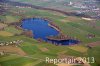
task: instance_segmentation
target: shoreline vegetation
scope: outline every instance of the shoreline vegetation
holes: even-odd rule
[[[68,39],[68,38],[73,40],[81,41],[80,40],[73,37],[70,37],[70,36],[65,35],[62,33],[62,30],[57,25],[53,23],[53,21],[47,18],[41,18],[41,17],[28,17],[28,18],[23,18],[19,20],[19,22],[16,22],[16,23],[12,23],[10,25],[14,25],[16,29],[18,29],[18,30],[22,30],[22,33],[18,35],[24,35],[30,38],[33,38],[34,39],[33,36],[35,35],[33,34],[32,30],[27,30],[27,29],[24,29],[21,27],[21,24],[24,19],[39,18],[48,21],[48,26],[49,26],[54,29],[57,30],[59,32],[59,37],[62,37],[63,34],[63,37],[66,37],[65,40],[66,40],[66,38]],[[45,41],[39,38],[39,39],[37,39],[37,41],[44,42]],[[50,36],[47,37],[47,40]],[[56,36],[53,37],[55,39]],[[62,38],[61,38],[61,41],[62,41]],[[57,35],[58,36],[58,35]],[[67,36],[67,37],[66,36]],[[70,37],[70,38],[69,37]],[[59,39],[59,38],[58,38]]]
[[[55,11],[45,10],[46,9],[42,10],[28,7],[26,6],[28,5],[24,5],[27,7],[25,7],[20,8],[13,5],[11,5],[15,3],[10,3],[5,6],[6,9],[8,9],[6,13],[6,11],[2,11],[4,12],[3,15],[0,16],[2,20],[1,23],[6,25],[5,27],[0,30],[3,31],[8,32],[15,35],[11,36],[4,36],[0,35],[0,39],[3,43],[10,42],[11,42],[10,46],[0,46],[0,47],[2,51],[0,52],[1,54],[3,53],[5,55],[0,55],[0,66],[7,66],[11,65],[16,66],[57,66],[53,64],[46,64],[44,60],[45,57],[56,58],[63,58],[67,56],[84,57],[95,57],[95,63],[90,63],[91,66],[99,66],[100,64],[99,53],[100,55],[100,40],[99,27],[100,23],[99,18],[96,22],[95,19],[91,19],[87,17],[83,17],[83,20],[82,17],[72,16],[68,16],[59,12]],[[37,39],[37,40],[32,37],[29,37],[32,35],[28,35],[33,32],[30,30],[26,30],[26,35],[23,35],[22,32],[24,32],[23,28],[21,27],[21,23],[23,19],[27,19],[28,18],[39,18],[47,20],[51,23],[54,23],[55,26],[52,26],[52,24],[50,24],[52,28],[59,30],[60,29],[62,34],[67,35],[67,37],[68,37],[75,40],[82,40],[81,42],[79,41],[79,44],[71,44],[63,46],[63,45],[52,44],[51,42],[46,42],[40,39],[41,38]],[[15,42],[17,40],[22,40],[23,42],[17,46],[16,44],[12,45],[13,43],[12,44],[13,40]],[[16,19],[11,22],[12,21],[8,21],[12,19],[13,18],[15,18]],[[5,16],[9,16],[6,18],[9,20],[6,20]],[[59,28],[59,29],[55,27],[58,26]],[[4,0],[0,0],[0,1],[6,1]],[[10,16],[11,16],[11,18],[7,18]],[[1,33],[4,35],[5,35],[5,33]],[[0,3],[1,4],[3,2],[0,2]],[[6,3],[7,2],[3,3],[6,4]],[[17,4],[17,5],[21,6],[18,4]],[[16,20],[17,18],[18,20],[18,21]],[[63,66],[62,63],[61,66]],[[57,37],[56,35],[55,38]],[[9,0],[5,0],[7,1]],[[1,11],[0,13],[2,13]],[[9,8],[10,7],[12,8]],[[9,11],[10,10],[12,11]],[[74,17],[76,18],[73,18]],[[3,21],[4,20],[6,21]],[[62,21],[63,20],[65,21]],[[20,26],[17,26],[18,25]],[[52,39],[52,36],[51,37]]]

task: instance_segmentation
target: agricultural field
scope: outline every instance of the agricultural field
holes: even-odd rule
[[[9,15],[5,16],[5,23],[12,23],[16,21],[17,23],[18,21],[18,17],[16,16],[12,16]]]
[[[1,30],[7,26],[6,24],[0,23],[0,30]]]
[[[44,7],[57,9],[67,11],[74,11],[78,9],[79,8],[76,8],[68,6],[67,5],[70,1],[75,2],[81,2],[81,0],[74,0],[76,1],[72,0],[36,0],[38,1],[34,0],[10,0],[12,1],[25,3],[35,5]]]
[[[65,57],[69,56],[80,57],[94,57],[96,62],[88,64],[91,66],[100,66],[100,47],[99,43],[100,39],[100,20],[92,19],[94,20],[85,20],[81,18],[83,17],[72,16],[68,16],[59,12],[46,10],[43,10],[31,8],[21,8],[13,6],[12,5],[12,9],[11,7],[9,11],[8,9],[5,15],[0,15],[0,28],[5,28],[1,30],[0,31],[0,42],[4,42],[4,43],[13,41],[18,40],[23,40],[23,42],[21,44],[8,46],[0,46],[0,52],[2,51],[7,52],[3,54],[5,55],[0,55],[0,66],[61,66],[59,65],[61,64],[57,65],[50,63],[45,63],[46,57],[53,58],[59,58],[64,56]],[[76,39],[80,40],[80,43],[75,45],[59,46],[57,46],[53,44],[45,42],[40,42],[32,38],[30,38],[26,36],[21,34],[24,31],[17,28],[16,29],[16,25],[9,25],[17,22],[17,23],[21,22],[21,19],[29,18],[33,18],[36,17],[43,18],[47,18],[50,20],[60,28],[63,34],[70,36]],[[34,1],[36,0],[11,0],[13,1],[26,2],[28,1],[28,3],[34,2],[33,4],[35,3],[35,5],[40,5],[42,6],[47,5],[49,0],[43,0],[47,3],[40,3],[42,0],[40,0],[36,2]],[[96,45],[91,48],[92,47],[88,47],[89,44],[94,43],[94,41]],[[89,38],[88,35],[89,34],[95,35],[95,37]],[[76,65],[72,65],[70,66],[74,66]],[[81,65],[79,66],[83,66],[85,65]],[[61,0],[57,1],[60,2],[60,1]],[[66,0],[62,0],[64,1]],[[55,3],[51,3],[53,4]],[[53,6],[55,5],[51,5]],[[56,3],[56,0],[55,1]]]
[[[13,34],[5,31],[0,31],[0,36],[13,36]]]
[[[22,30],[19,30],[14,27],[14,26],[10,26],[4,29],[4,30],[11,33],[16,34],[21,34],[22,32]]]

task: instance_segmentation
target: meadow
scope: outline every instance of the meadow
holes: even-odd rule
[[[4,22],[7,26],[10,23],[14,22],[18,22],[23,18],[31,18],[36,17],[47,18],[49,19],[57,25],[61,29],[64,34],[75,38],[81,41],[81,43],[74,46],[55,46],[55,45],[44,42],[39,42],[32,38],[29,38],[23,35],[18,36],[14,36],[14,34],[18,34],[22,32],[22,31],[17,29],[13,26],[9,26],[4,29],[4,31],[0,31],[0,41],[4,42],[17,40],[21,40],[25,41],[18,46],[18,47],[27,54],[26,56],[22,56],[15,53],[7,54],[9,55],[0,56],[0,62],[1,66],[57,66],[53,64],[49,64],[45,63],[45,57],[56,58],[62,55],[68,56],[83,57],[90,57],[94,56],[96,61],[93,65],[92,63],[91,66],[97,66],[97,64],[100,65],[99,60],[100,52],[100,46],[97,47],[97,46],[91,49],[90,50],[87,46],[89,42],[90,43],[95,42],[100,40],[100,33],[99,31],[100,29],[94,28],[93,26],[89,26],[89,24],[92,24],[92,21],[88,21],[84,20],[80,17],[71,16],[67,16],[63,14],[56,12],[48,11],[44,10],[40,10],[29,8],[18,8],[14,7],[13,9],[12,7],[12,11],[10,10],[11,11],[10,15],[8,14],[4,17],[7,17],[3,19],[7,21],[4,21]],[[87,38],[88,33],[89,34],[95,34],[95,37],[93,38]],[[99,20],[95,20],[95,26],[100,26],[100,22]],[[18,14],[22,15],[20,16],[17,14],[14,13],[17,11],[22,11],[22,12]],[[15,15],[16,15],[16,17],[12,17]],[[17,17],[19,18],[16,18]]]

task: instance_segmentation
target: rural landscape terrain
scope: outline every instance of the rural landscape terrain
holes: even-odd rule
[[[100,66],[100,1],[98,0],[0,0],[0,66]],[[60,41],[66,40],[66,36],[71,39],[79,41],[77,42],[79,43],[63,45],[60,42],[59,44],[47,41],[43,41],[45,40],[41,39],[42,38],[34,39],[34,32],[31,31],[33,30],[23,29],[23,28],[22,24],[25,19],[29,19],[31,18],[40,18],[50,22],[52,24],[48,24],[50,27],[50,29],[54,29],[61,33],[60,37],[62,37],[59,40],[59,35],[55,37],[53,35],[53,39],[52,38],[52,36],[48,38],[51,40],[56,39],[56,40]],[[82,57],[88,58],[90,63],[88,63],[88,61],[86,63],[82,62],[79,64],[73,65],[75,64],[60,64],[46,63],[46,57],[53,58],[53,59],[58,58],[65,58],[76,57],[74,58]],[[40,26],[39,28],[38,26],[39,30],[43,30]],[[94,58],[94,62],[92,64],[93,59],[90,58]],[[29,25],[30,27],[30,24],[26,24]]]

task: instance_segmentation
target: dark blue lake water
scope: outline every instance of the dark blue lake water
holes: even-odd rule
[[[50,42],[64,45],[73,44],[75,44],[79,41],[73,40],[69,40],[59,41],[55,41],[51,40],[53,41],[47,39],[46,37],[49,36],[55,36],[59,34],[59,32],[53,28],[49,26],[48,25],[49,22],[43,19],[39,18],[30,18],[22,20],[22,28],[29,30],[32,30],[34,35],[35,40],[36,39],[40,38],[46,41],[52,41]]]

